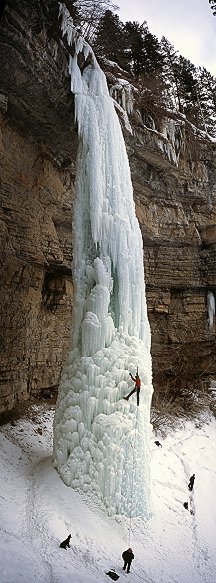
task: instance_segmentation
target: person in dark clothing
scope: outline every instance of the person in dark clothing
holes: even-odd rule
[[[67,547],[70,548],[70,544],[71,534],[69,534],[69,535],[65,540],[61,542],[59,546],[61,547],[59,548],[64,548],[66,550]]]
[[[123,570],[125,570],[127,566],[127,573],[131,572],[130,571],[130,568],[132,560],[134,559],[134,555],[132,550],[133,549],[129,548],[127,550],[122,553],[122,557],[124,562]]]
[[[135,383],[135,387],[132,390],[124,399],[127,400],[131,397],[130,396],[136,392],[137,396],[137,406],[139,406],[139,397],[141,385],[141,381],[139,376],[137,372],[135,378],[133,377],[131,373],[129,373],[131,378]]]
[[[191,492],[193,489],[195,478],[195,474],[194,474],[190,477],[189,481],[188,486],[188,488]]]
[[[154,442],[157,446],[162,448],[162,444],[157,440]]]

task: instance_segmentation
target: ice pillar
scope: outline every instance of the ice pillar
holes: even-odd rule
[[[71,345],[61,378],[54,422],[54,464],[66,484],[74,488],[95,494],[108,514],[124,514],[128,516],[147,516],[149,503],[149,464],[150,406],[152,391],[152,380],[150,346],[150,330],[147,315],[144,278],[142,238],[135,212],[129,164],[122,132],[112,99],[109,95],[105,77],[99,66],[91,49],[76,33],[67,9],[61,4],[62,30],[74,47],[74,57],[70,59],[71,88],[75,95],[76,110],[79,138],[75,188],[76,192],[73,224],[74,248],[73,274],[75,289]],[[136,405],[136,395],[128,402],[122,399],[134,386],[128,373],[136,374],[137,366],[142,383],[139,409]],[[77,56],[81,50],[88,63],[81,75],[77,62]]]

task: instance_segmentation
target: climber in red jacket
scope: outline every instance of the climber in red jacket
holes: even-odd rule
[[[137,395],[137,406],[139,406],[139,397],[141,385],[141,381],[138,372],[137,372],[134,378],[130,372],[129,374],[131,378],[135,383],[135,387],[133,389],[129,394],[129,395],[123,398],[126,400],[128,400],[133,393],[134,395],[135,391]]]

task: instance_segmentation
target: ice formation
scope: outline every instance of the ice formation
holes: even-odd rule
[[[126,80],[122,79],[118,79],[118,80],[110,89],[110,94],[114,99],[124,110],[127,114],[128,114],[132,113],[133,109],[134,100],[133,93],[136,89]]]
[[[212,291],[209,291],[207,295],[207,299],[208,315],[208,320],[210,330],[212,327],[213,329],[215,314],[215,299],[214,295]]]
[[[142,239],[135,211],[129,165],[119,121],[103,74],[89,45],[81,38],[77,36],[68,12],[64,5],[60,5],[63,33],[74,47],[74,58],[70,57],[69,67],[72,88],[75,98],[79,137],[79,148],[77,160],[73,233],[75,238],[73,272],[75,288],[71,345],[61,378],[54,422],[54,464],[66,485],[96,496],[107,513],[146,517],[149,512],[149,465],[150,407],[152,391],[152,381],[150,347],[150,330],[147,315],[144,280]],[[128,372],[135,374],[138,367],[142,385],[140,395],[140,406],[136,407],[136,394],[128,402],[123,399],[134,386]],[[82,75],[76,58],[81,50],[87,60]]]
[[[158,144],[160,148],[168,158],[170,162],[175,164],[178,168],[180,154],[184,140],[183,138],[184,130],[183,131],[184,125],[182,121],[176,121],[170,118],[166,118],[163,122],[162,136],[162,140],[158,139]]]

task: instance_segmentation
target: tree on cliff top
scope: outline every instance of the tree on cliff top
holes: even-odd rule
[[[211,5],[211,8],[213,12],[213,16],[214,14],[216,17],[216,0],[209,0],[209,4]]]
[[[105,57],[117,63],[121,68],[130,72],[133,76],[135,87],[139,85],[142,111],[142,116],[145,121],[151,117],[158,128],[165,108],[177,112],[182,112],[193,125],[215,136],[216,105],[216,80],[206,71],[196,68],[193,64],[178,53],[164,36],[160,43],[155,35],[151,34],[146,21],[142,23],[129,21],[124,24],[115,13],[116,7],[111,0],[64,0],[78,30],[93,47],[96,56]],[[209,3],[216,5],[216,0]]]
[[[113,11],[118,10],[118,5],[113,4],[111,0],[67,0],[64,2],[67,7],[74,21],[75,26],[79,29],[82,35],[88,42],[92,43],[94,39],[95,35],[97,31],[99,21],[104,15],[107,10]]]
[[[216,135],[216,79],[212,76],[210,72],[203,67],[199,67],[196,71],[197,78],[198,84],[197,89],[197,93],[203,120],[203,125],[208,133],[214,136]]]
[[[127,21],[125,25],[125,32],[127,33],[128,43],[128,58],[129,56],[132,72],[136,75],[151,75],[156,71],[162,70],[163,58],[160,48],[160,45],[158,39],[150,33],[146,21],[141,24],[138,22]]]
[[[128,63],[128,59],[127,48],[128,47],[126,34],[124,30],[124,25],[119,19],[118,15],[113,13],[111,10],[107,10],[100,20],[98,26],[97,34],[94,41],[93,46],[98,56],[104,56],[109,59],[116,62],[123,68],[127,67]]]

